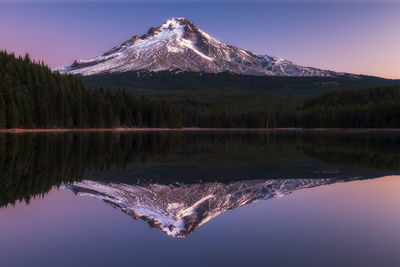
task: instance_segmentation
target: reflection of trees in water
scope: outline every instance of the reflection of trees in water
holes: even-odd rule
[[[222,154],[236,155],[231,160],[245,161],[249,155],[259,156],[261,160],[270,160],[280,153],[288,155],[303,153],[308,157],[336,166],[365,167],[383,170],[398,170],[400,166],[400,159],[398,155],[400,148],[400,134],[336,134],[295,132],[291,133],[261,132],[256,133],[236,132],[192,132],[188,133],[176,132],[124,133],[72,133],[42,134],[0,134],[0,207],[19,200],[29,201],[32,196],[41,195],[49,191],[52,187],[82,179],[85,170],[94,170],[98,171],[109,169],[113,166],[122,169],[128,164],[135,162],[142,162],[146,164],[147,159],[173,157],[183,152],[187,155],[191,153],[202,153],[207,156],[208,161],[218,163]],[[190,161],[195,159],[187,157],[179,160]],[[261,158],[268,153],[268,159]]]
[[[251,151],[268,151],[275,154],[272,158],[279,158],[279,153],[291,153],[300,152],[305,156],[322,162],[331,165],[339,167],[349,167],[370,168],[378,170],[392,171],[396,171],[400,170],[400,133],[392,132],[375,132],[371,133],[353,132],[299,132],[271,132],[264,134],[260,133],[251,135],[244,133],[238,134],[226,133],[219,136],[214,134],[209,134],[209,136],[195,135],[190,137],[194,139],[191,143],[199,145],[206,143],[210,149],[234,153],[236,151],[244,153],[248,148]]]
[[[161,137],[157,134],[114,135],[110,133],[98,133],[94,134],[78,133],[66,133],[64,134],[46,134],[0,135],[0,206],[20,200],[29,201],[30,197],[46,193],[54,186],[58,186],[62,184],[80,180],[85,170],[90,169],[100,171],[104,169],[108,169],[113,165],[123,169],[126,164],[136,161],[144,161],[149,157],[166,155],[175,147],[178,140],[175,135],[170,135]]]
[[[312,158],[331,165],[343,167],[351,167],[368,168],[380,170],[395,171],[400,170],[400,159],[399,155],[400,149],[400,134],[394,133],[356,134],[339,134],[331,135],[325,134],[312,137],[304,137],[302,143],[302,149],[305,155]]]

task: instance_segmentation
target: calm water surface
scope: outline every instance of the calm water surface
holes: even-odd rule
[[[189,132],[151,132],[147,133],[122,133],[4,134],[0,136],[0,266],[269,266],[400,266],[400,215],[397,210],[400,203],[400,141],[398,133],[341,132]]]

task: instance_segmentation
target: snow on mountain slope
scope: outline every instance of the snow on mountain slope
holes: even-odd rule
[[[157,184],[143,185],[133,185],[110,183],[105,183],[86,180],[66,186],[80,196],[90,196],[102,200],[136,219],[142,219],[148,222],[151,226],[159,228],[169,236],[178,237],[186,237],[200,226],[223,212],[257,201],[284,196],[296,190],[334,183],[355,180],[359,178],[353,178],[337,179],[328,178],[324,179],[289,179],[267,180],[255,180],[235,182],[229,184],[217,183],[206,183],[182,185],[161,185]]]
[[[225,44],[209,35],[185,18],[173,18],[164,22],[161,26],[150,28],[147,33],[141,36],[134,36],[129,40],[114,48],[102,55],[92,59],[75,61],[72,65],[57,68],[53,70],[66,74],[94,75],[106,72],[121,72],[143,70],[151,71],[174,70],[193,71],[215,73],[228,71],[240,74],[277,76],[340,76],[345,74],[296,65],[289,61],[266,55],[260,56],[236,47]]]

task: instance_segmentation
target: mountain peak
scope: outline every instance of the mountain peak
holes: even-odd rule
[[[193,22],[188,19],[184,17],[175,17],[177,18],[172,18],[168,19],[162,23],[161,27],[166,27],[166,28],[170,27],[174,27],[177,25],[185,26],[189,26],[194,28],[198,28],[197,27]]]
[[[192,23],[191,21],[184,17],[176,17],[174,18],[170,18],[163,22],[162,25],[168,25],[172,23],[176,23],[185,24]]]
[[[291,62],[277,57],[262,55],[257,55],[239,48],[228,45],[207,34],[186,18],[181,17],[167,19],[160,26],[150,27],[147,33],[140,36],[136,35],[119,46],[113,48],[102,55],[89,60],[79,60],[68,66],[58,68],[54,70],[63,73],[86,75],[93,75],[108,72],[121,72],[143,70],[151,71],[172,70],[195,71],[200,72],[217,73],[226,71],[241,74],[271,76],[338,76],[343,74],[296,65]]]
[[[181,18],[171,18],[163,22],[160,26],[154,27],[150,27],[146,34],[145,34],[140,37],[141,39],[145,39],[156,36],[157,35],[165,31],[174,33],[176,38],[177,37],[181,37],[186,31],[194,31],[198,29],[192,22],[187,19],[183,17],[179,17]]]

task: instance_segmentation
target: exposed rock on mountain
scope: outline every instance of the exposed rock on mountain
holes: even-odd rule
[[[218,183],[207,183],[183,185],[161,185],[157,184],[143,185],[133,185],[109,183],[104,183],[86,180],[69,185],[67,187],[80,196],[90,196],[102,200],[136,219],[143,219],[151,225],[160,229],[168,235],[175,237],[185,237],[206,222],[224,212],[253,202],[257,200],[263,200],[285,196],[295,190],[346,181],[357,180],[357,178],[335,179],[289,179],[267,180],[255,180],[236,182],[228,184]]]
[[[166,21],[160,26],[150,28],[147,33],[139,37],[135,35],[130,39],[100,56],[92,59],[75,61],[72,65],[57,68],[54,70],[64,73],[86,75],[93,75],[108,72],[120,72],[144,70],[152,72],[166,70],[195,71],[200,72],[217,73],[227,71],[240,74],[276,76],[342,76],[347,74],[296,65],[289,61],[276,57],[264,55],[256,55],[251,52],[223,43],[209,35],[185,18],[174,18]]]

